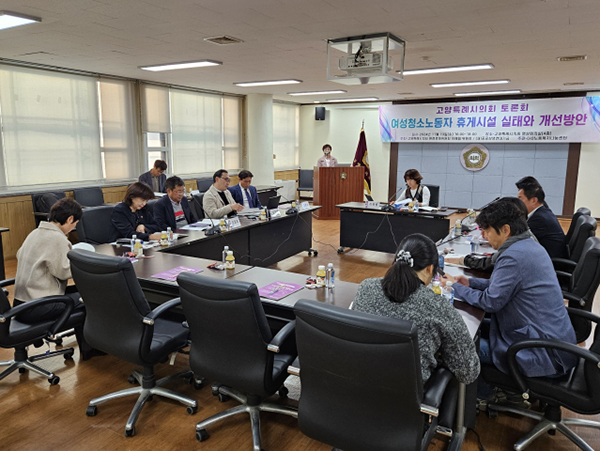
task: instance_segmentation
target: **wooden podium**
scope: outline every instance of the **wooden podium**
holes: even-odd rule
[[[340,219],[340,209],[335,207],[336,205],[348,202],[364,202],[364,166],[358,166],[356,167],[315,167],[313,177],[313,204],[323,207],[313,213],[316,219],[322,219],[326,220],[335,219]]]

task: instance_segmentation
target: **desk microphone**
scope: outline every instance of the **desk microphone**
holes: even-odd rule
[[[483,209],[492,204],[501,199],[501,197],[499,196],[497,197],[480,208],[479,210],[483,210]]]
[[[408,188],[408,185],[405,185],[405,187],[402,187],[397,190],[393,195],[389,197],[387,202],[386,205],[385,205],[381,207],[381,211],[390,212],[395,212],[397,211],[395,207],[393,205],[389,205],[389,203],[392,199],[396,197],[396,196],[399,192]]]

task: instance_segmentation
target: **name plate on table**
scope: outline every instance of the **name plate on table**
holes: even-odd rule
[[[380,209],[381,207],[380,202],[376,201],[366,201],[365,204],[365,208],[369,208]]]
[[[269,210],[270,219],[271,218],[281,217],[281,213],[279,209],[277,208],[275,209],[273,209]]]
[[[301,210],[308,210],[310,207],[309,202],[307,201],[305,201],[301,203]]]
[[[229,218],[231,219],[226,220],[227,229],[230,230],[232,230],[241,227],[241,224],[239,218],[235,217]]]

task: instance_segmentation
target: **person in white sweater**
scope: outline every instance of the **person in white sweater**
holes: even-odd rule
[[[17,254],[18,259],[14,301],[15,306],[46,296],[66,294],[74,300],[74,310],[84,309],[84,305],[80,300],[80,295],[72,288],[67,289],[67,283],[71,276],[70,263],[66,255],[72,248],[67,236],[75,227],[82,215],[82,208],[77,202],[69,198],[63,198],[56,202],[51,208],[48,222],[41,222],[38,227],[28,235]],[[58,318],[63,312],[66,307],[62,302],[34,307],[19,315],[18,320],[27,323],[33,323],[43,320],[50,320]],[[82,324],[75,329],[81,355],[85,361],[98,353],[84,341]]]

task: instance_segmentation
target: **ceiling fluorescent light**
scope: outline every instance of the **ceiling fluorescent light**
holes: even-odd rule
[[[344,90],[331,90],[329,91],[323,91],[301,92],[292,92],[288,93],[288,95],[293,96],[324,95],[333,94],[340,94],[348,92]]]
[[[506,84],[510,83],[510,80],[490,80],[488,81],[478,81],[462,82],[458,82],[438,83],[430,84],[431,87],[436,88],[450,87],[469,86],[487,85],[500,84]]]
[[[422,69],[404,70],[402,75],[432,74],[435,73],[443,73],[465,71],[480,70],[491,69],[495,68],[493,64],[480,64],[478,65],[471,65],[459,66],[445,67]]]
[[[366,97],[364,98],[359,98],[339,99],[327,99],[326,102],[356,102],[373,101],[380,100],[376,97]]]
[[[278,85],[295,84],[302,83],[302,80],[290,79],[288,80],[280,80],[264,81],[248,82],[244,82],[234,83],[234,85],[241,87],[254,87],[259,86]]]
[[[516,90],[494,91],[474,92],[470,92],[454,93],[455,96],[472,96],[493,95],[497,95],[516,94],[521,93],[521,90]]]
[[[146,66],[142,66],[138,68],[149,71],[163,71],[185,69],[213,66],[222,65],[222,62],[215,61],[211,60],[201,60],[199,61],[193,61],[187,62],[173,63],[160,65]]]
[[[0,30],[5,29],[11,28],[37,22],[41,22],[41,18],[34,17],[12,12],[6,11],[0,11]]]

